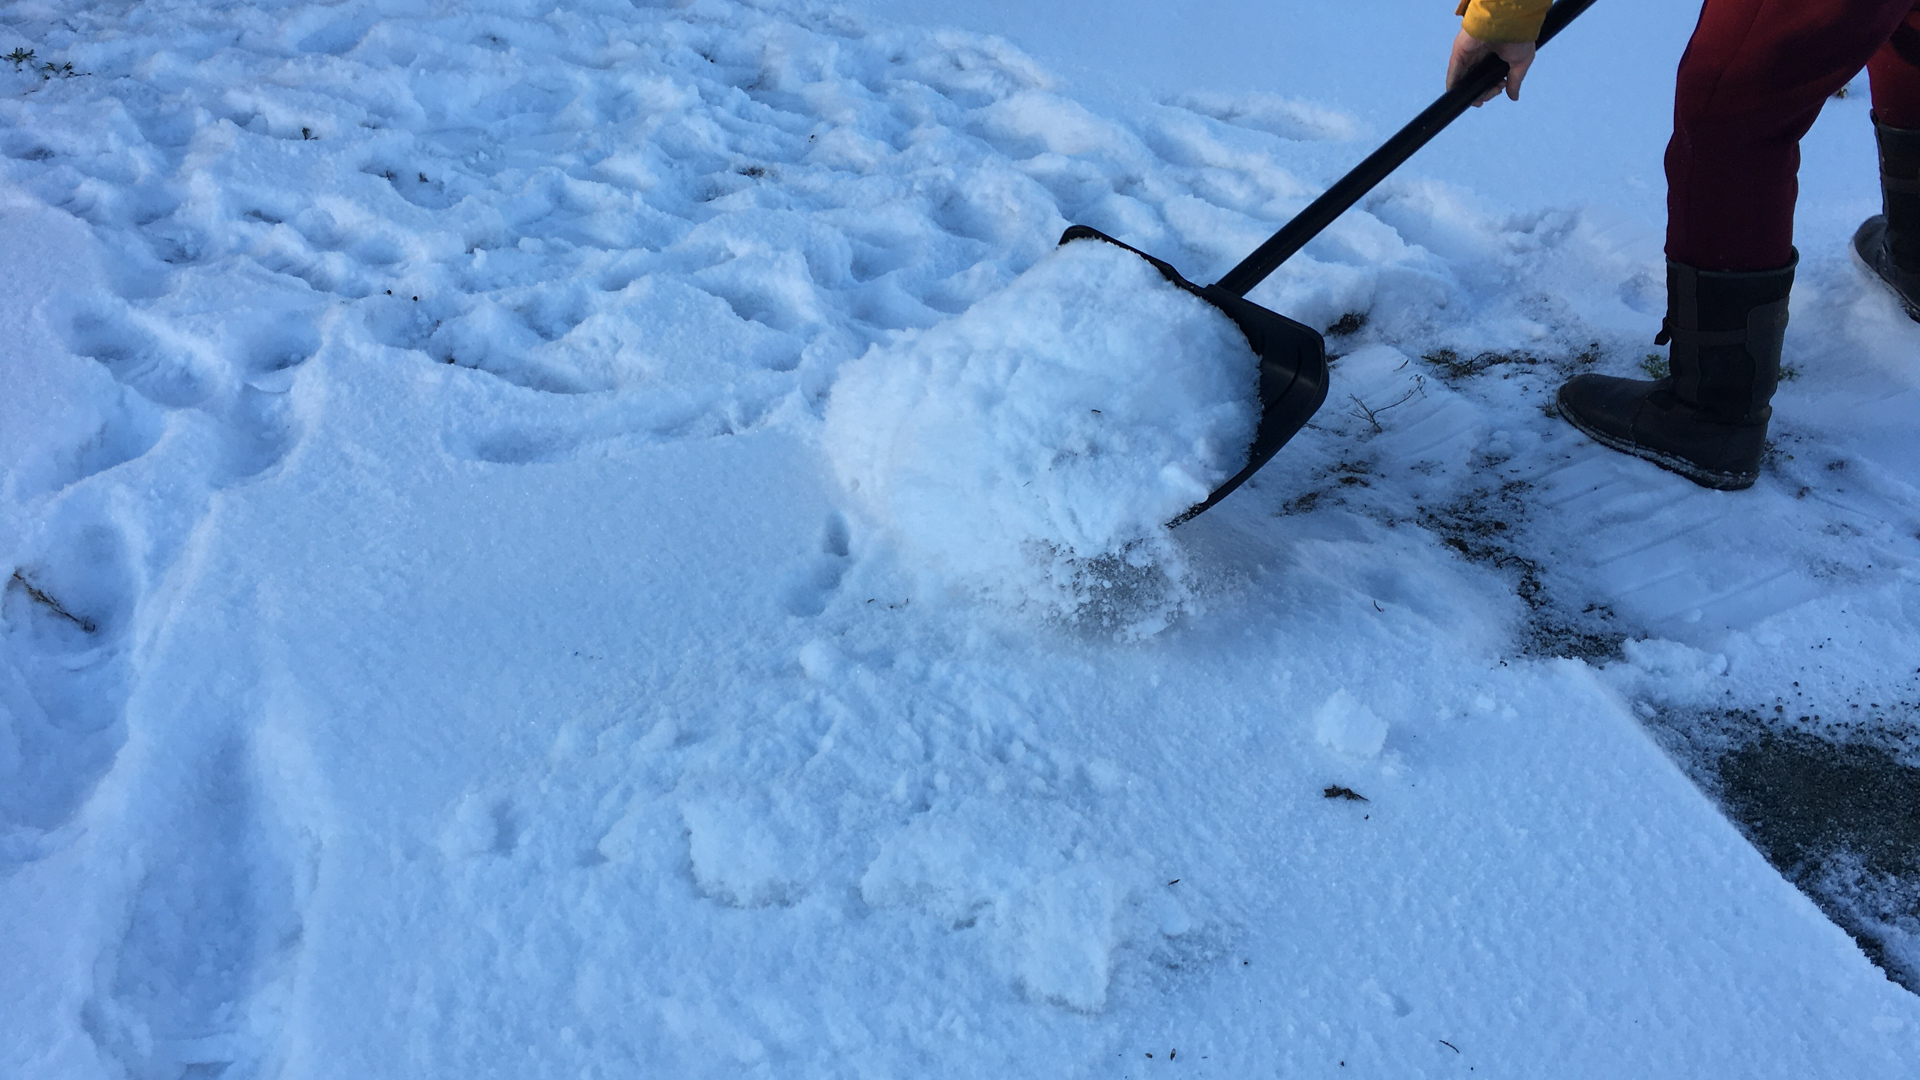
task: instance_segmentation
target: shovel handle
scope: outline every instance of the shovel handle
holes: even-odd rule
[[[1484,95],[1500,85],[1509,71],[1508,63],[1491,54],[1480,61],[1435,102],[1218,281],[1217,288],[1243,297],[1417,152]],[[1596,0],[1560,0],[1549,10],[1536,45],[1544,46]]]

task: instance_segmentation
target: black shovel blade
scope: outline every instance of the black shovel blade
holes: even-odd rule
[[[1324,339],[1318,331],[1259,306],[1216,285],[1202,287],[1189,282],[1171,265],[1089,227],[1075,225],[1062,234],[1061,245],[1078,240],[1098,240],[1121,247],[1146,259],[1171,283],[1209,302],[1228,316],[1240,328],[1259,361],[1259,393],[1263,412],[1244,468],[1211,493],[1206,500],[1189,508],[1169,523],[1169,527],[1180,525],[1215,505],[1248,480],[1297,434],[1324,402],[1328,392],[1329,378]]]

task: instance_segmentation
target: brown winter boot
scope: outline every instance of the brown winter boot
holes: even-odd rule
[[[1795,262],[1777,270],[1750,273],[1708,272],[1668,261],[1668,315],[1658,343],[1671,342],[1669,375],[1655,382],[1589,374],[1570,379],[1558,392],[1559,412],[1574,426],[1603,445],[1647,460],[1711,489],[1740,490],[1757,482],[1771,408],[1769,402],[1777,386]]]
[[[1854,249],[1865,265],[1897,296],[1909,316],[1920,322],[1920,130],[1892,128],[1875,121],[1879,152],[1884,213],[1867,219],[1854,235]]]

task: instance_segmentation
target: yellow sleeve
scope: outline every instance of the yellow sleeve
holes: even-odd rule
[[[1484,41],[1499,43],[1532,42],[1537,38],[1552,0],[1461,0],[1457,13],[1463,16],[1463,29],[1469,34]]]

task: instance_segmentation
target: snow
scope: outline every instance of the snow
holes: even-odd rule
[[[0,949],[0,1075],[41,1077],[1128,1076],[1177,1067],[1202,1075],[1911,1076],[1920,1006],[1759,854],[1701,788],[1716,752],[1755,725],[1866,740],[1913,718],[1920,629],[1916,328],[1845,257],[1845,232],[1867,211],[1861,150],[1867,102],[1835,101],[1811,138],[1776,456],[1752,493],[1712,493],[1592,445],[1540,410],[1565,373],[1637,371],[1660,310],[1658,217],[1624,179],[1653,176],[1670,62],[1686,12],[1642,0],[1600,6],[1536,71],[1538,99],[1479,111],[1279,271],[1252,299],[1337,334],[1329,405],[1251,484],[1155,544],[1179,588],[1111,619],[1069,620],[958,588],[896,513],[841,483],[834,420],[873,357],[913,358],[1045,260],[1068,222],[1098,227],[1205,280],[1228,267],[1433,92],[1449,5],[1369,0],[1364,49],[1349,6],[1218,5],[1239,22],[1208,65],[1134,4],[1030,12],[1101,31],[1021,44],[979,32],[992,4],[846,9],[782,0],[671,3],[377,0],[261,5],[20,0],[0,8],[0,47],[75,65],[71,80],[0,63]],[[1537,132],[1538,157],[1488,175],[1483,132]],[[1848,917],[1904,957],[1920,934],[1883,905]],[[994,488],[943,505],[951,553]],[[1099,51],[1121,38],[1176,59],[1136,69]],[[1548,104],[1607,121],[1558,135]],[[1105,63],[1129,89],[1061,81]],[[1300,63],[1256,65],[1266,41]]]
[[[1257,422],[1257,359],[1237,326],[1220,310],[1167,280],[1146,260],[1113,244],[1080,240],[1044,257],[1006,288],[950,320],[874,350],[843,368],[826,411],[823,439],[836,473],[903,551],[960,586],[1046,611],[1072,613],[1087,606],[1102,563],[1143,572],[1158,554],[1172,555],[1166,525],[1243,467]]]
[[[1321,705],[1314,718],[1315,734],[1321,745],[1336,753],[1358,758],[1370,758],[1379,754],[1385,744],[1389,729],[1388,724],[1346,689],[1338,690]]]

